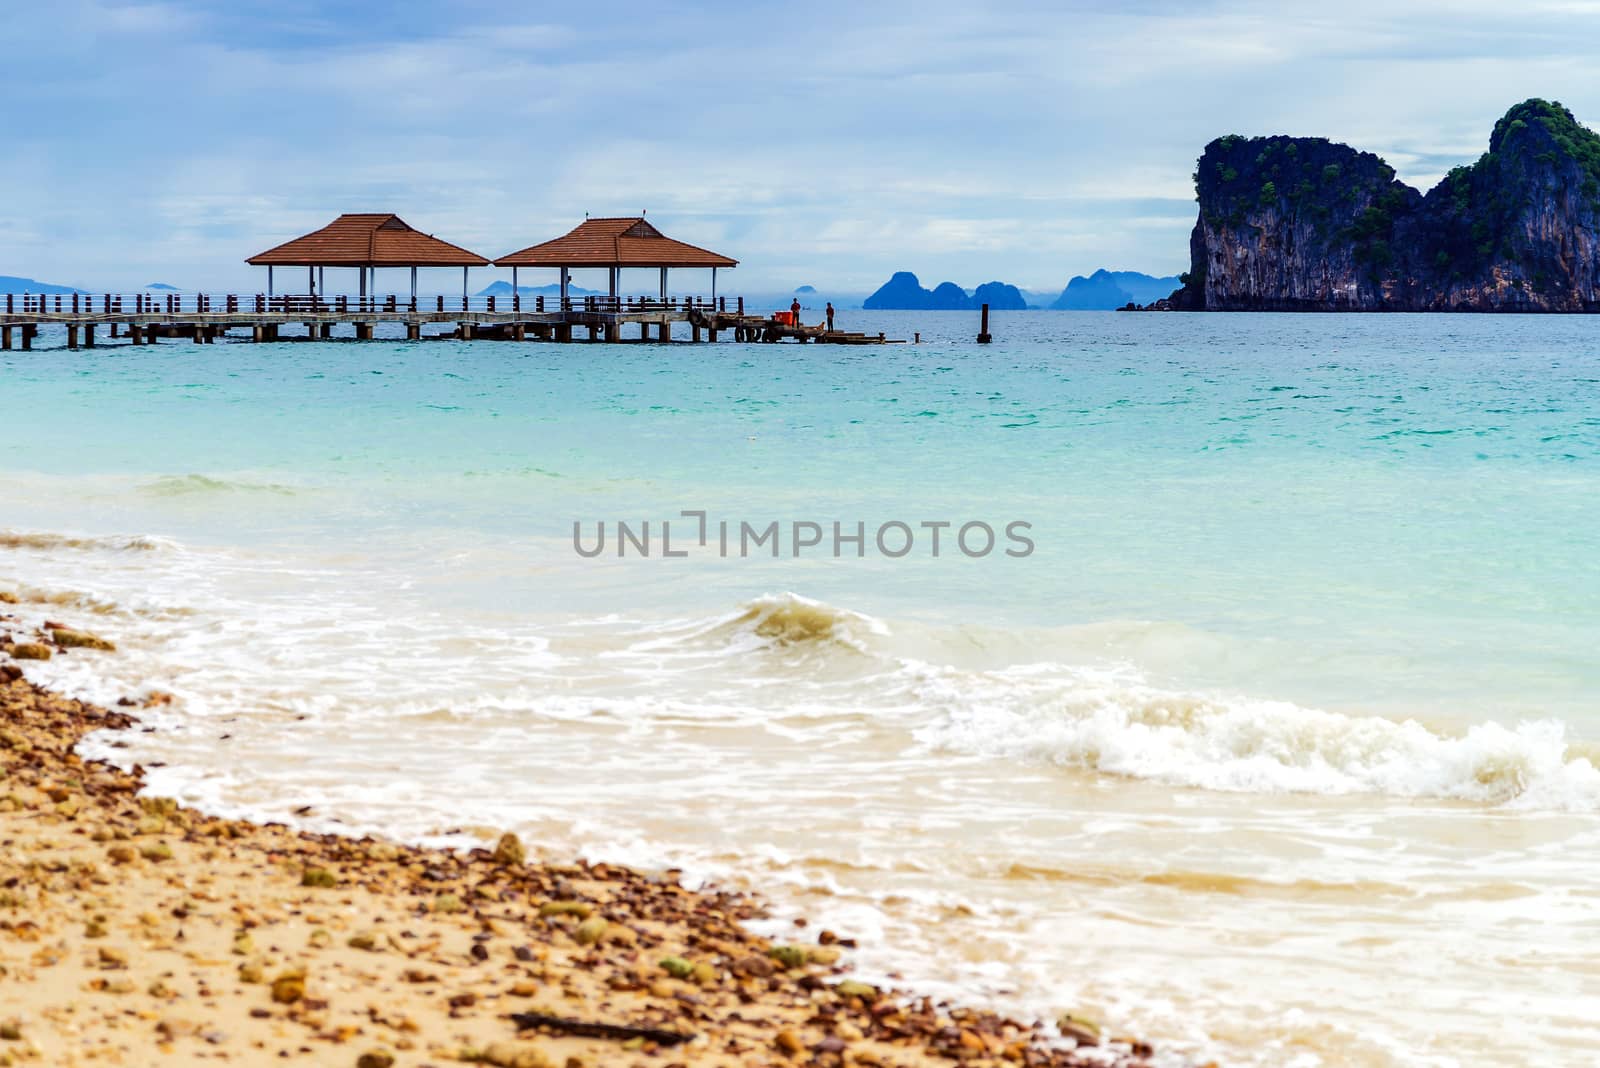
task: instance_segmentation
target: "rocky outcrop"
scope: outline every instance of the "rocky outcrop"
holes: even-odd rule
[[[1182,283],[1178,277],[1154,277],[1140,272],[1099,269],[1088,276],[1074,276],[1060,295],[1049,307],[1054,310],[1112,310],[1121,308],[1131,302],[1154,301],[1165,297]]]
[[[998,281],[991,281],[978,286],[969,301],[968,308],[977,308],[987,303],[995,311],[1011,311],[1026,310],[1029,306],[1022,292],[1016,286]]]
[[[1189,310],[1376,311],[1600,311],[1600,138],[1558,104],[1534,99],[1513,107],[1495,126],[1488,150],[1476,163],[1455,169],[1425,195],[1397,180],[1393,169],[1377,156],[1314,137],[1222,137],[1207,145],[1195,175],[1199,216],[1191,236],[1191,267],[1170,305]]]
[[[901,271],[894,274],[892,278],[862,303],[865,310],[918,310],[949,311],[972,310],[987,302],[994,310],[1022,310],[1028,307],[1025,297],[1016,286],[996,281],[982,284],[970,296],[963,288],[952,282],[943,282],[930,291],[922,287],[915,273]]]

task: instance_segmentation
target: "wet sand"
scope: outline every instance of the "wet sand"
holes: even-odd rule
[[[796,922],[790,940],[776,944],[745,929],[763,910],[752,896],[683,887],[673,878],[605,864],[544,859],[507,834],[492,849],[452,852],[217,818],[142,793],[142,775],[79,758],[73,748],[90,731],[134,727],[139,703],[108,711],[51,693],[26,680],[27,655],[111,656],[79,632],[24,633],[0,611],[0,1065],[307,1064],[370,1068],[477,1063],[502,1066],[701,1065],[1146,1064],[1150,1051],[1137,1041],[1102,1039],[1084,1022],[1075,1040],[1048,1029],[851,980],[851,939]]]

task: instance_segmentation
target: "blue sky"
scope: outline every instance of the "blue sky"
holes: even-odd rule
[[[263,281],[242,258],[348,211],[396,211],[417,227],[492,256],[562,233],[585,214],[648,213],[664,231],[740,258],[723,291],[821,287],[868,292],[897,268],[970,286],[996,278],[1047,291],[1100,266],[1172,273],[1186,268],[1193,162],[1208,139],[1226,132],[1320,134],[1383,154],[1407,181],[1424,186],[1483,151],[1494,118],[1528,95],[1559,99],[1592,124],[1600,119],[1593,51],[1600,38],[1600,2],[1282,3],[1129,0],[1119,3],[898,3],[486,3],[136,2],[62,0],[7,7],[3,85],[7,159],[0,171],[0,271],[106,290],[165,280],[184,287],[257,289]]]

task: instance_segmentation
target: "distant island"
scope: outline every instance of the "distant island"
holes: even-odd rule
[[[1088,277],[1078,276],[1071,279],[1062,293],[1049,307],[1054,310],[1114,310],[1131,303],[1147,303],[1167,297],[1183,283],[1179,276],[1157,277],[1135,271],[1109,271],[1101,268]]]
[[[1027,300],[1016,286],[998,282],[988,282],[977,287],[971,294],[953,282],[942,282],[931,291],[923,287],[915,274],[902,270],[894,274],[891,279],[865,300],[862,307],[867,310],[974,310],[986,302],[994,310],[1024,310],[1028,308]]]
[[[37,294],[69,294],[86,292],[74,287],[41,282],[35,279],[15,276],[0,276],[0,293],[20,294],[24,293]]]
[[[158,282],[153,282],[144,287],[148,290],[171,291],[175,292],[178,291],[178,287],[166,283]]]
[[[1207,144],[1195,174],[1199,212],[1190,240],[1191,265],[1181,289],[1161,306],[1184,310],[1600,312],[1600,138],[1560,104],[1532,98],[1510,109],[1494,126],[1487,151],[1473,164],[1455,168],[1425,195],[1397,180],[1393,168],[1377,156],[1320,138],[1227,136]]]

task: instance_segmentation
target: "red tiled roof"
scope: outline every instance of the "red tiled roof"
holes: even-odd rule
[[[295,266],[366,266],[389,267],[422,266],[483,266],[489,263],[486,258],[413,229],[395,214],[343,214],[323,228],[270,249],[247,260],[250,265]]]
[[[506,255],[494,261],[496,266],[509,267],[735,267],[738,261],[664,236],[642,217],[588,219],[565,236]]]

